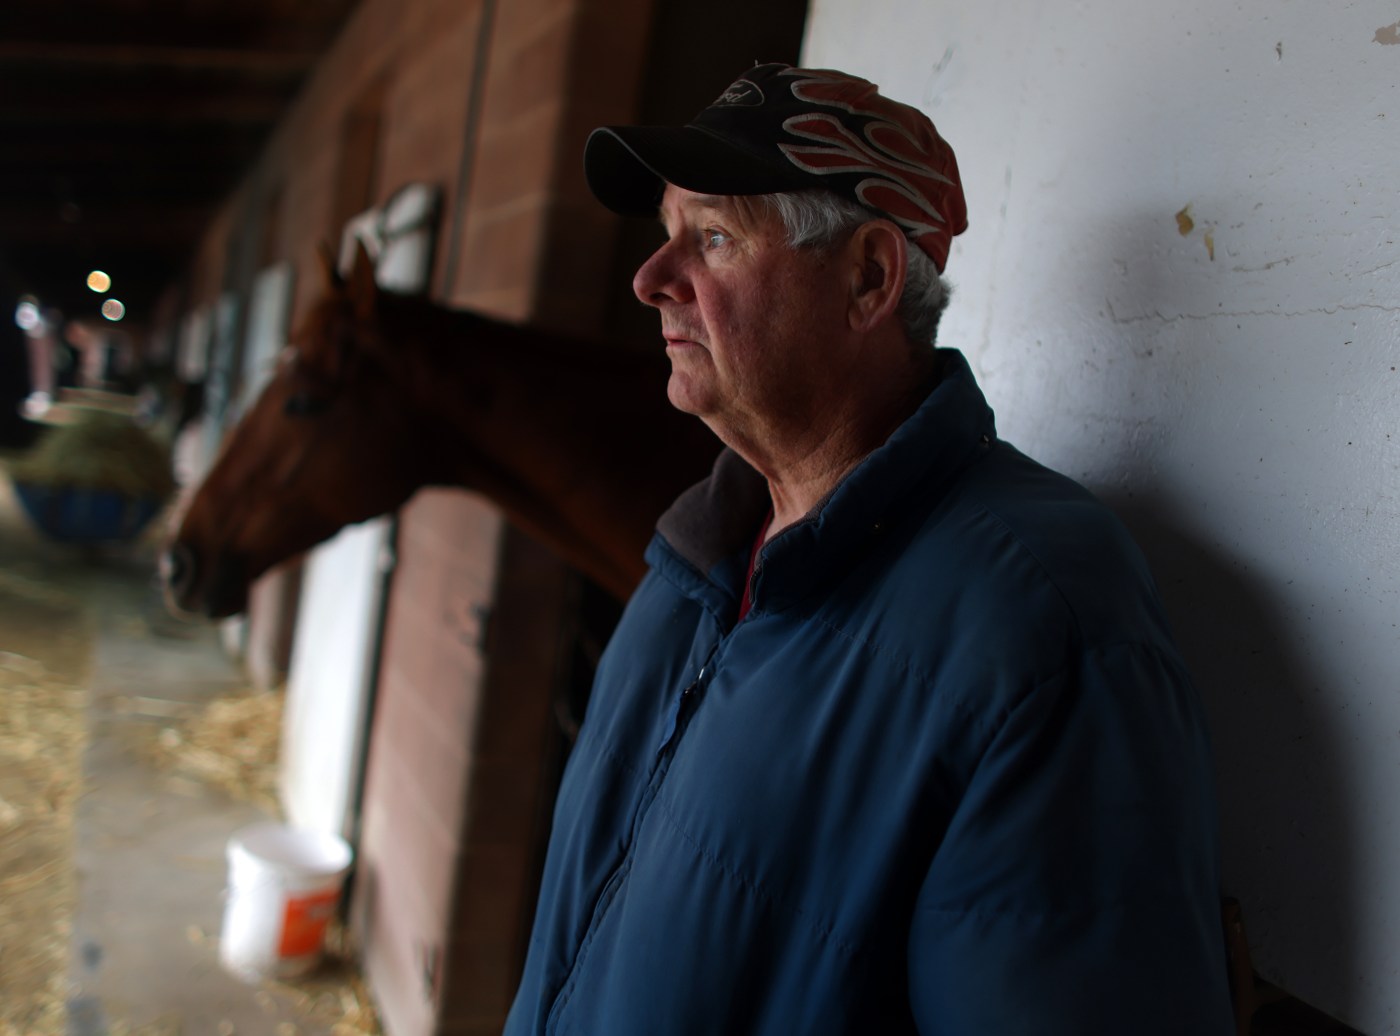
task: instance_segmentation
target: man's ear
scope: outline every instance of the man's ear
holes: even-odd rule
[[[876,219],[867,222],[858,227],[852,236],[847,254],[850,264],[850,298],[848,308],[848,319],[853,330],[869,331],[894,316],[905,284],[908,242],[902,231],[890,220]]]

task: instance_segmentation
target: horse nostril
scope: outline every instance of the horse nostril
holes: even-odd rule
[[[160,575],[165,585],[177,593],[187,590],[193,580],[195,571],[194,556],[191,550],[182,543],[174,543],[160,557]]]

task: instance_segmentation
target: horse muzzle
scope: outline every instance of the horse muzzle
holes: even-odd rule
[[[169,545],[159,558],[159,572],[168,608],[177,614],[194,615],[212,619],[223,618],[244,611],[247,603],[247,581],[242,574],[247,569],[238,559],[228,555],[220,555],[211,566],[203,564],[197,552],[187,543],[177,540]]]

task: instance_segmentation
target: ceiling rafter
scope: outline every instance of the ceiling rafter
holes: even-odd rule
[[[154,304],[156,293],[182,276],[205,228],[254,163],[270,133],[356,5],[357,0],[240,0],[239,4],[169,0],[6,0],[0,4],[0,215],[0,309],[9,295],[31,290],[59,308],[91,304],[74,271],[99,257],[126,286],[129,315],[137,319]]]

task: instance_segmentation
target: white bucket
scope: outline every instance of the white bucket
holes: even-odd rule
[[[336,835],[296,829],[269,821],[247,827],[235,833],[228,843],[229,884],[220,943],[220,961],[228,971],[247,981],[298,976],[316,967],[322,956],[326,925],[336,912],[344,879],[353,856],[350,846]]]

